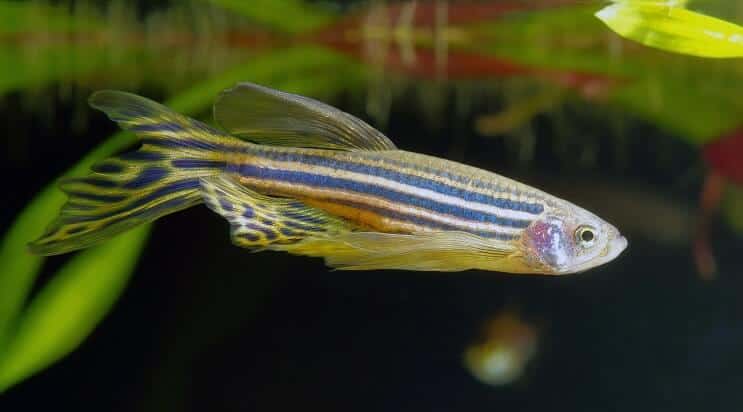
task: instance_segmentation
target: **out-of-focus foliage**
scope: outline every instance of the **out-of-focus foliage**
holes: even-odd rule
[[[729,185],[723,205],[723,212],[726,218],[737,232],[743,233],[743,187],[733,185]]]
[[[24,311],[24,304],[45,259],[27,252],[26,244],[43,231],[51,216],[56,214],[64,201],[64,195],[52,184],[40,192],[19,215],[3,237],[0,246],[0,390],[67,354],[88,334],[107,311],[108,306],[97,302],[113,302],[123,288],[105,276],[97,277],[101,283],[94,287],[90,284],[77,296],[49,291],[56,283],[46,286],[28,310],[33,310],[34,315]],[[187,114],[204,113],[219,92],[235,83],[246,79],[321,98],[336,93],[339,87],[346,87],[358,79],[358,70],[341,56],[318,47],[285,48],[279,52],[270,52],[254,58],[248,63],[236,64],[180,93],[165,103],[175,110]],[[0,93],[11,88],[32,87],[37,84],[61,79],[66,73],[105,69],[106,64],[98,65],[91,62],[107,62],[106,51],[94,48],[67,46],[60,47],[50,44],[48,48],[48,60],[24,59],[25,48],[16,49],[7,57],[9,65],[3,66],[19,74],[16,81],[7,83],[6,88],[0,83]],[[2,355],[11,356],[16,350],[17,340],[37,332],[29,322],[37,322],[40,315],[47,313],[53,317],[55,312],[47,312],[46,305],[64,305],[64,299],[73,299],[80,305],[99,308],[98,313],[90,316],[86,325],[59,319],[60,329],[38,343],[42,346],[25,349],[39,360],[34,363],[21,356],[15,364],[4,363]],[[127,250],[139,251],[146,237],[131,235],[99,246],[94,253],[83,252],[68,263],[56,276],[73,277],[75,272],[80,271],[83,280],[85,271],[103,271],[111,265],[107,256],[120,254],[130,260],[129,266],[122,261],[120,267],[130,269],[115,273],[117,278],[127,279],[139,253],[126,253]],[[83,175],[94,162],[120,151],[134,143],[133,135],[121,132],[111,137],[91,152],[63,175]],[[19,16],[49,16],[55,27],[72,30],[82,27],[86,30],[95,26],[74,26],[73,18],[62,13],[58,9],[34,4],[0,4]],[[82,64],[69,71],[54,62],[71,60]],[[15,21],[30,25],[36,18],[25,18]],[[121,61],[131,61],[138,52],[134,46],[132,58],[120,56]],[[340,82],[338,67],[345,67],[349,73],[343,73]],[[283,74],[307,72],[306,76],[281,75]],[[18,66],[22,62],[27,62],[31,71]],[[63,340],[55,347],[53,335]],[[16,31],[23,31],[24,27],[16,23]],[[74,55],[81,50],[91,55]],[[40,70],[35,75],[33,67]],[[7,46],[12,49],[18,45]]]
[[[273,29],[288,33],[298,33],[318,28],[332,21],[333,15],[309,4],[303,0],[285,0],[281,1],[271,0],[208,0],[212,3],[250,18]]]
[[[0,93],[26,87],[31,87],[90,71],[99,66],[104,60],[105,54],[90,47],[72,47],[59,40],[74,33],[86,33],[101,29],[102,25],[97,20],[85,15],[71,15],[64,7],[25,2],[12,2],[2,1],[0,5],[0,33],[3,37],[0,43]]]
[[[743,116],[743,101],[730,85],[740,82],[743,77],[743,64],[736,60],[715,61],[696,59],[685,56],[661,53],[620,40],[608,32],[603,24],[593,16],[596,10],[593,6],[572,6],[531,12],[514,13],[496,24],[483,24],[473,32],[490,41],[478,42],[474,48],[482,53],[491,53],[513,61],[537,67],[610,75],[615,77],[619,84],[609,91],[608,102],[618,104],[694,144],[705,143],[738,126]]]
[[[342,63],[343,58],[324,50],[310,47],[284,50],[280,53],[268,54],[254,60],[249,64],[233,68],[170,99],[165,103],[175,110],[186,114],[200,113],[209,107],[214,97],[222,90],[244,79],[250,79],[299,93],[321,97],[336,92],[341,83],[334,76],[340,73],[330,68],[343,66],[352,70],[353,66]],[[9,333],[23,328],[15,323],[44,259],[30,254],[26,248],[27,242],[42,232],[50,217],[56,214],[64,201],[64,196],[53,184],[39,194],[19,216],[4,237],[0,251],[0,347],[5,342],[11,342],[15,338]],[[113,136],[86,156],[65,175],[78,175],[87,171],[91,164],[131,145],[134,141],[133,135],[121,132]],[[101,250],[128,248],[138,249],[144,238],[133,237],[129,242],[108,242],[100,246]],[[84,259],[84,263],[74,264],[79,268],[83,265],[104,268],[111,263],[103,259]],[[301,78],[280,75],[295,70],[304,70],[315,75]],[[97,300],[95,294],[78,296],[74,298]],[[348,82],[353,82],[355,78],[352,72],[343,78]],[[0,373],[4,369],[0,355]],[[138,254],[133,254],[130,258],[136,261]],[[96,290],[106,292],[105,287]],[[111,287],[116,289],[116,284],[112,282]],[[65,354],[59,352],[56,358]],[[98,256],[105,256],[104,251]]]
[[[735,24],[688,10],[682,7],[662,1],[620,1],[597,12],[596,16],[615,32],[624,37],[642,44],[672,52],[712,58],[722,58],[743,57],[743,28]]]
[[[218,73],[225,68],[245,61],[247,52],[231,49],[229,53],[217,53],[211,46],[213,39],[240,22],[238,18],[220,18],[222,25],[217,29],[198,17],[196,11],[183,5],[173,11],[157,13],[153,12],[143,23],[137,19],[136,12],[127,1],[118,0],[106,4],[105,10],[82,2],[71,8],[45,5],[34,2],[14,2],[0,1],[0,19],[8,11],[12,25],[1,28],[0,48],[0,94],[22,89],[29,93],[53,82],[62,82],[66,85],[79,84],[92,88],[101,87],[118,87],[133,88],[156,79],[167,91],[176,92],[207,76]],[[206,54],[210,55],[210,59],[194,58]]]
[[[4,346],[0,360],[0,392],[51,364],[78,346],[106,314],[123,290],[135,266],[149,230],[147,225],[128,232],[104,245],[85,250],[71,259],[30,303],[22,316],[17,322],[17,328]]]
[[[31,2],[1,1],[0,6],[0,33],[4,34],[17,33],[40,33],[45,34],[68,32],[72,29],[79,30],[99,29],[101,24],[92,19],[85,18],[85,16],[70,16],[67,6],[54,6]]]

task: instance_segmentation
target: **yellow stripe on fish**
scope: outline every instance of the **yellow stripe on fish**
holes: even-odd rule
[[[282,250],[297,254],[324,257],[329,265],[343,269],[396,269],[450,271],[479,269],[518,273],[564,274],[586,270],[614,259],[627,245],[615,227],[575,205],[531,187],[496,174],[440,158],[398,150],[387,137],[359,119],[317,101],[244,82],[222,93],[214,106],[215,119],[226,131],[221,131],[183,117],[145,98],[111,90],[93,94],[91,104],[140,137],[144,145],[139,151],[101,162],[90,176],[71,180],[63,187],[71,198],[44,236],[31,244],[32,251],[44,254],[62,253],[88,246],[137,225],[204,201],[211,209],[231,221],[233,242],[245,248]]]

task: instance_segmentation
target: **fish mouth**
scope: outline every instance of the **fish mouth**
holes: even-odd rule
[[[609,241],[602,254],[598,255],[596,259],[584,263],[578,266],[569,268],[563,271],[556,273],[562,275],[580,273],[605,264],[614,260],[628,247],[628,241],[623,235],[619,235]]]
[[[615,259],[617,257],[628,247],[628,240],[624,236],[620,235],[618,237],[611,240],[608,248],[612,253],[607,254],[606,260],[602,263],[605,263]]]
[[[592,263],[589,268],[599,266],[607,263],[612,261],[618,257],[628,246],[628,241],[623,235],[618,235],[618,236],[610,240],[607,245],[604,252],[596,262],[589,262]]]

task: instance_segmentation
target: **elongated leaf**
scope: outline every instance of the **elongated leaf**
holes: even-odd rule
[[[54,317],[55,305],[62,304],[62,297],[51,299],[47,288],[43,290],[32,306],[33,315],[28,314],[18,319],[31,287],[38,274],[43,258],[29,254],[25,244],[43,231],[51,216],[56,214],[64,201],[64,196],[53,185],[49,185],[23,210],[0,243],[0,388],[7,387],[60,358],[73,349],[104,315],[108,308],[99,302],[113,301],[123,289],[115,282],[110,283],[104,275],[96,279],[101,283],[89,288],[90,293],[73,297],[71,303],[101,309],[97,317],[89,316],[87,328],[83,328],[68,319],[59,319],[57,335],[49,335],[33,353],[40,359],[38,363],[18,361],[8,363],[8,357],[14,357],[18,340],[31,341],[23,336],[38,336],[31,333],[34,327],[25,324],[43,316]],[[209,107],[218,92],[240,81],[249,80],[317,97],[336,92],[338,87],[344,87],[348,82],[359,81],[358,69],[337,54],[318,48],[304,47],[295,49],[289,49],[254,59],[249,65],[238,66],[169,99],[166,103],[175,110],[186,114],[200,112]],[[64,175],[84,173],[93,162],[119,151],[132,144],[134,140],[129,133],[117,133],[87,155]],[[132,266],[138,254],[129,254],[128,250],[140,250],[144,238],[127,237],[129,241],[112,240],[100,246],[96,253],[131,256]],[[66,265],[58,276],[78,270],[88,270],[104,259],[85,258],[89,252],[83,252]],[[345,80],[338,83],[339,67],[349,71],[339,77]],[[52,345],[54,336],[60,336],[60,347]],[[44,314],[47,304],[50,312]],[[74,300],[89,300],[87,303]]]
[[[102,245],[84,251],[74,257],[50,282],[32,302],[20,321],[19,328],[6,346],[0,370],[0,392],[54,362],[78,346],[106,314],[121,293],[132,273],[149,231],[149,225],[128,232]]]
[[[628,47],[614,36],[606,36],[606,26],[594,16],[596,7],[579,5],[561,7],[530,13],[511,13],[508,19],[476,27],[478,38],[488,39],[477,44],[480,53],[496,55],[500,58],[531,66],[535,70],[550,70],[607,75],[618,81],[617,86],[609,89],[608,100],[693,144],[702,144],[740,125],[743,114],[743,102],[737,89],[730,86],[743,81],[740,60],[712,61],[674,53],[666,53],[641,47]],[[711,0],[698,3],[722,15],[736,15],[719,7],[730,6],[728,0]],[[561,45],[575,43],[570,48]]]
[[[42,232],[50,217],[55,215],[64,202],[65,196],[52,184],[43,189],[20,214],[3,238],[0,247],[0,348],[2,348],[5,336],[13,320],[20,311],[44,258],[33,255],[26,248],[27,243]],[[133,143],[134,139],[131,135],[123,133],[117,133],[86,156],[76,165],[68,171],[65,175],[77,174],[86,171],[94,161],[109,156]]]
[[[621,36],[648,46],[672,52],[710,58],[724,58],[743,57],[743,28],[735,24],[662,2],[642,1],[625,1],[608,6],[596,13],[596,17],[603,21],[606,25]]]

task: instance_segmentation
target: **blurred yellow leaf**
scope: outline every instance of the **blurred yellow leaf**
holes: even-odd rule
[[[608,6],[594,14],[611,29],[623,37],[651,47],[682,54],[713,58],[724,58],[743,57],[743,27],[729,22],[678,7],[677,2],[633,1],[623,1]]]
[[[51,364],[78,346],[107,313],[127,283],[145,243],[150,225],[132,230],[101,245],[81,252],[69,261],[31,303],[20,319],[19,326],[5,347],[0,366],[0,392]]]

